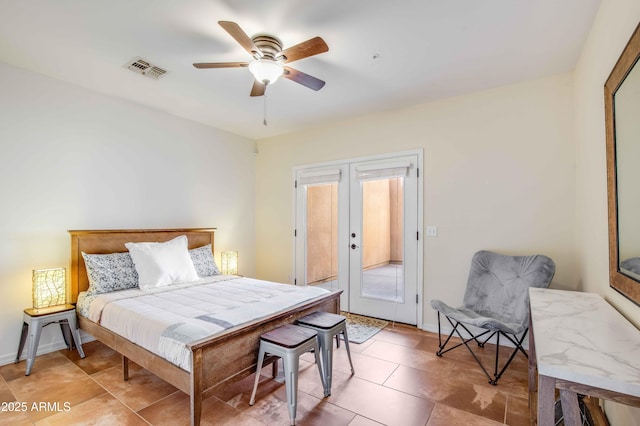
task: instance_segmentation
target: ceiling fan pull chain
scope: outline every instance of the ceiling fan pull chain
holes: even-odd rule
[[[265,90],[264,98],[264,102],[263,121],[263,125],[266,126],[267,126],[267,95]]]

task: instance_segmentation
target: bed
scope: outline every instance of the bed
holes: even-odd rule
[[[166,381],[190,396],[191,425],[200,425],[202,401],[212,395],[215,388],[230,382],[241,379],[255,372],[260,335],[285,324],[293,323],[296,319],[315,311],[339,313],[339,299],[341,291],[325,293],[288,308],[248,322],[230,327],[214,336],[186,343],[190,356],[190,369],[181,368],[137,344],[82,315],[78,315],[79,328],[121,354],[123,358],[123,378],[128,379],[128,361],[132,361]],[[210,244],[213,253],[215,228],[184,229],[120,230],[69,230],[71,238],[71,260],[70,269],[72,302],[77,302],[79,294],[90,287],[85,262],[82,254],[106,254],[127,252],[125,244],[131,242],[165,242],[185,234],[190,250]],[[265,364],[274,360],[269,358]]]

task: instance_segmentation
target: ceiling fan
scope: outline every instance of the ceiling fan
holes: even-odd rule
[[[326,84],[322,80],[285,65],[286,64],[329,51],[328,46],[321,37],[316,37],[283,50],[281,41],[274,36],[266,34],[259,34],[250,38],[235,22],[227,21],[218,21],[219,25],[225,30],[255,59],[250,62],[199,63],[192,64],[198,69],[248,67],[255,78],[250,96],[264,96],[267,85],[272,84],[281,76],[316,91],[320,90]]]

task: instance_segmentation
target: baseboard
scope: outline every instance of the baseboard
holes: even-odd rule
[[[68,348],[61,336],[58,340],[45,344],[40,344],[37,349],[36,361],[38,356]],[[11,353],[0,355],[0,366],[10,364],[15,362],[16,353],[15,351]],[[95,340],[94,337],[80,330],[80,339],[83,344]],[[25,346],[20,361],[26,360],[27,349]]]
[[[42,344],[38,346],[36,358],[41,355],[68,348],[65,344],[63,339],[46,344]],[[14,351],[13,353],[7,354],[0,356],[0,365],[6,365],[15,362],[16,353]],[[19,361],[23,361],[26,359],[27,349],[26,346]]]

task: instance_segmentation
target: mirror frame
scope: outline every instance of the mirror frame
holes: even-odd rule
[[[639,23],[604,85],[605,99],[606,149],[607,165],[607,183],[608,203],[609,263],[609,270],[610,286],[640,306],[640,282],[620,272],[620,265],[618,239],[617,185],[616,164],[616,142],[614,112],[614,95],[628,74],[640,58],[640,25]]]

